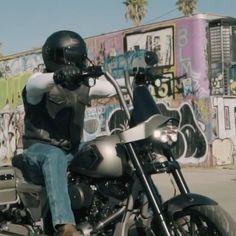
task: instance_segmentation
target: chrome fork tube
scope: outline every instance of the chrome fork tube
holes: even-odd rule
[[[151,206],[155,216],[156,215],[157,215],[161,224],[163,232],[164,232],[166,236],[171,236],[171,234],[165,221],[164,217],[162,213],[159,204],[158,206],[159,199],[157,194],[156,191],[154,191],[153,183],[150,177],[150,175],[148,179],[144,172],[140,162],[131,144],[128,144],[128,148],[130,152],[131,155],[130,156],[132,162],[136,170],[137,175],[145,190],[149,201]]]

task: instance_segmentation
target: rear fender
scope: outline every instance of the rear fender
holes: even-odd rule
[[[218,203],[210,198],[202,195],[191,193],[187,193],[189,194],[182,194],[172,198],[167,201],[163,204],[164,209],[163,207],[164,212],[166,212],[168,216],[172,216],[177,212],[181,211],[189,207],[197,206],[202,205],[218,205]]]

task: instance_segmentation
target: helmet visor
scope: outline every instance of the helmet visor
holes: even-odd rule
[[[80,68],[84,68],[86,63],[85,64],[87,57],[87,53],[85,50],[81,51],[81,47],[74,45],[76,46],[72,46],[63,48],[58,48],[54,50],[54,53],[53,58],[55,63],[68,65],[70,64],[78,66]]]

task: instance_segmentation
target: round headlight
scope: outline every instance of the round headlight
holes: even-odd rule
[[[153,134],[153,138],[159,141],[159,142],[167,144],[172,145],[172,144],[177,142],[178,132],[178,128],[175,124],[174,126],[171,121],[165,124],[165,125],[154,130]]]
[[[158,130],[154,130],[153,135],[154,138],[156,139],[160,139],[161,135],[161,130],[157,129]]]

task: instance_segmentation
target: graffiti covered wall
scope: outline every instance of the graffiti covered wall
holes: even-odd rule
[[[208,43],[207,32],[208,22],[201,19],[196,18],[191,21],[184,19],[177,22],[176,29],[176,72],[179,76],[179,74],[187,73],[191,85],[194,92],[194,97],[197,99],[202,98],[209,97],[210,93],[209,89],[208,68],[208,60],[207,47]]]
[[[123,39],[123,32],[119,32],[115,33],[112,33],[99,36],[92,37],[86,39],[86,44],[88,48],[88,56],[94,63],[99,64],[103,64],[105,59],[108,58],[114,57],[120,54],[124,54]]]
[[[22,141],[23,125],[24,109],[23,109],[21,93],[24,86],[27,80],[32,73],[43,69],[42,58],[40,50],[36,50],[33,52],[19,54],[16,56],[7,58],[0,61],[0,165],[6,165],[11,163],[11,157],[22,149]]]
[[[150,90],[156,101],[159,108],[163,113],[180,119],[180,139],[175,153],[180,163],[184,165],[204,166],[230,164],[234,163],[235,137],[235,116],[234,96],[227,100],[225,98],[212,96],[211,91],[212,80],[209,79],[209,26],[206,18],[196,16],[189,18],[182,18],[135,28],[88,38],[86,40],[89,57],[97,64],[101,64],[118,79],[124,76],[124,71],[140,63],[140,58],[137,53],[143,50],[152,50],[158,55],[160,68],[165,77],[157,80]],[[21,98],[21,91],[31,73],[43,70],[41,53],[38,51],[0,61],[0,70],[1,74],[0,83],[0,165],[10,162],[11,156],[22,148],[23,117],[24,113]],[[128,126],[123,113],[119,108],[117,97],[107,99],[97,99],[92,101],[92,106],[86,109],[83,141],[91,140],[98,136],[111,133]],[[219,150],[220,145],[224,147],[224,156]]]
[[[214,126],[213,133],[214,134],[212,142],[212,153],[217,165],[235,164],[236,162],[235,152],[236,148],[236,131],[235,127],[236,123],[235,115],[236,93],[236,69],[236,47],[235,49],[236,41],[236,18],[223,18],[223,19],[211,21],[209,30],[210,42],[210,58],[209,65],[210,71],[209,78],[212,103],[212,110]]]

